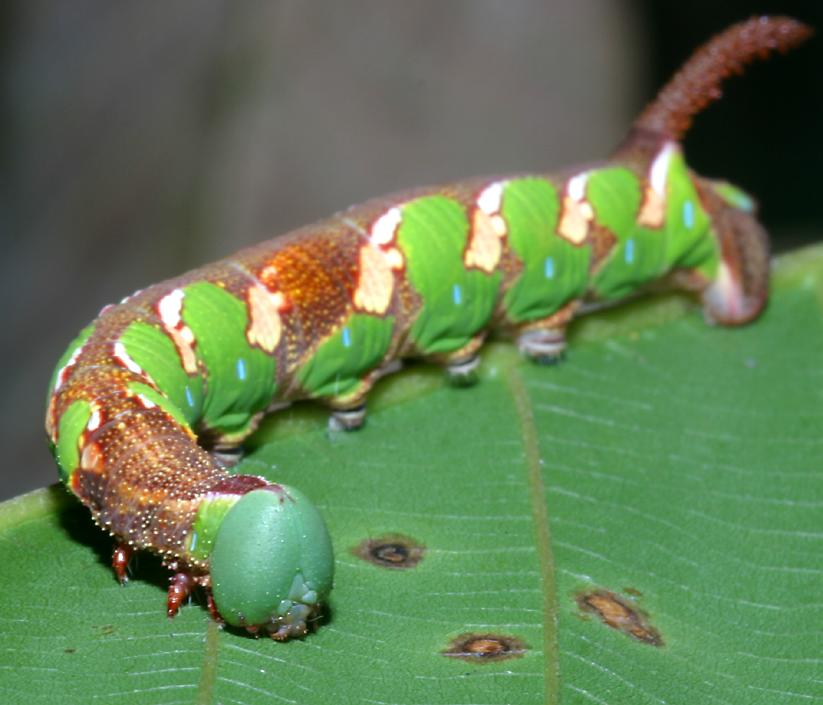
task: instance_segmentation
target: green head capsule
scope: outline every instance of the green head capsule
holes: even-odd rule
[[[329,535],[322,517],[312,503],[300,491],[281,485],[272,486],[245,494],[227,513],[216,534],[210,560],[212,594],[219,613],[228,624],[257,630],[264,629],[274,638],[280,640],[306,634],[308,620],[316,615],[331,590],[333,578],[333,554]]]

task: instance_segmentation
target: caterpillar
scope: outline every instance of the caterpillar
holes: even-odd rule
[[[513,339],[525,357],[540,363],[554,362],[564,353],[566,327],[577,314],[624,299],[661,282],[698,295],[708,322],[733,326],[755,319],[767,302],[769,262],[768,241],[751,197],[728,182],[701,177],[687,167],[680,144],[695,115],[720,96],[721,83],[753,60],[797,46],[809,37],[812,29],[788,17],[759,17],[735,24],[699,48],[634,122],[624,141],[605,162],[555,173],[494,176],[405,191],[357,205],[324,220],[132,294],[116,305],[106,306],[70,345],[58,363],[50,384],[45,426],[62,482],[90,509],[94,521],[116,539],[112,563],[117,578],[125,584],[129,560],[134,550],[154,551],[171,571],[166,614],[174,616],[192,589],[203,588],[213,618],[279,640],[305,635],[321,613],[333,584],[333,551],[322,515],[300,491],[257,476],[231,473],[220,452],[240,446],[265,413],[300,399],[318,400],[330,409],[333,429],[355,429],[364,423],[366,397],[375,380],[412,356],[442,365],[454,384],[473,382],[481,346],[491,333]]]

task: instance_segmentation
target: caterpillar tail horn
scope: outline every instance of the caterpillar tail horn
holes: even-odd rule
[[[792,18],[780,16],[760,16],[734,24],[697,49],[682,67],[660,91],[656,97],[634,121],[632,131],[650,133],[680,142],[690,127],[694,117],[710,104],[722,96],[722,83],[731,76],[742,73],[745,67],[754,61],[766,59],[775,52],[785,52],[801,44],[811,37],[814,31],[810,26]]]
[[[757,60],[764,60],[776,52],[785,52],[805,42],[815,32],[811,27],[795,19],[782,16],[752,18],[733,25],[698,48],[635,120],[626,138],[614,156],[635,163],[646,163],[667,143],[682,141],[695,116],[722,95],[722,85],[730,76],[742,73],[747,65]],[[723,325],[739,325],[753,320],[766,305],[768,295],[769,257],[768,235],[758,220],[755,200],[729,184],[694,175],[703,206],[709,214],[720,254],[720,265],[712,281],[697,284],[694,288],[700,290],[706,321]]]

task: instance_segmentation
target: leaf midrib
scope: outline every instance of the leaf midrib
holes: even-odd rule
[[[551,534],[546,493],[542,475],[537,431],[530,399],[518,368],[510,366],[506,373],[507,385],[514,402],[522,437],[532,517],[542,585],[543,607],[543,620],[544,702],[548,705],[557,705],[560,691],[557,604],[555,567],[551,544]]]

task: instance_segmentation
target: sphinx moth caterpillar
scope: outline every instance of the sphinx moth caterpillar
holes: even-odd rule
[[[555,360],[563,353],[567,323],[586,308],[616,302],[661,281],[699,295],[707,320],[726,326],[755,319],[766,303],[768,283],[768,243],[751,198],[731,184],[699,176],[687,167],[680,144],[694,116],[719,95],[722,82],[749,62],[794,47],[809,37],[811,29],[790,18],[762,17],[735,24],[699,49],[636,120],[623,143],[602,163],[551,174],[495,176],[406,191],[354,206],[329,218],[140,291],[105,309],[70,345],[56,367],[49,390],[46,429],[64,484],[89,508],[96,523],[117,539],[112,566],[122,583],[133,550],[155,551],[172,571],[166,611],[172,617],[193,588],[203,587],[214,618],[278,639],[304,635],[333,587],[333,553],[323,518],[300,491],[255,476],[230,473],[217,452],[240,445],[267,411],[300,399],[319,400],[331,409],[334,428],[351,429],[363,424],[366,396],[375,380],[403,358],[415,357],[441,364],[456,383],[471,382],[483,342],[491,333],[511,337],[525,356],[541,363]]]

